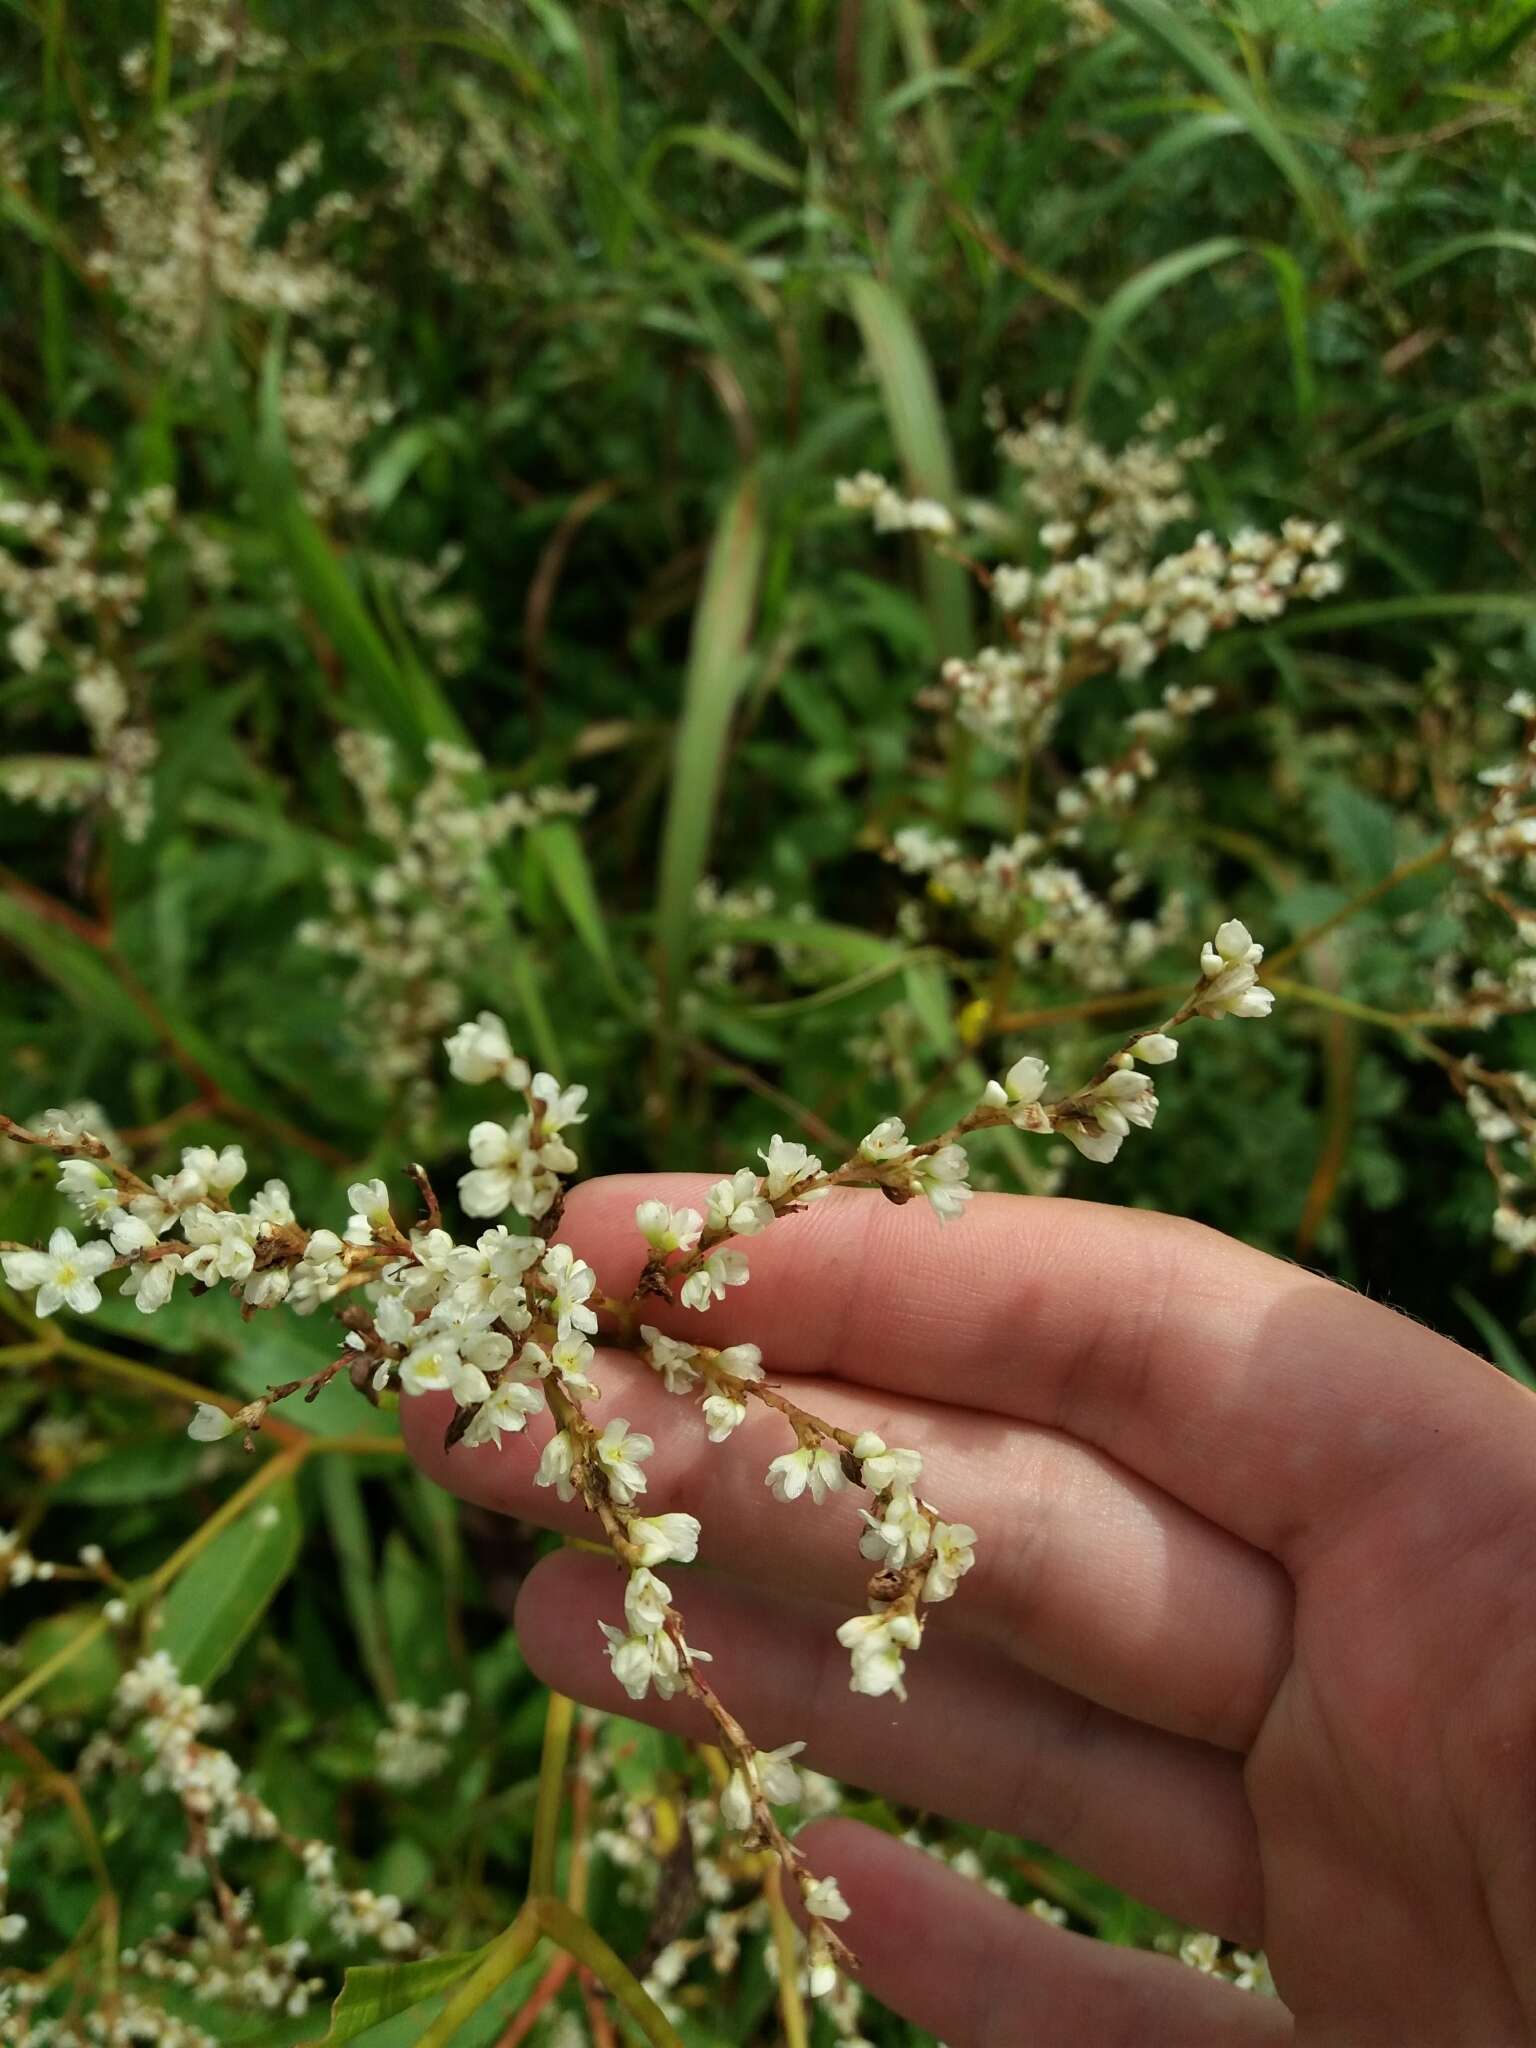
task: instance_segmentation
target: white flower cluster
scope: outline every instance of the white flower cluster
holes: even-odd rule
[[[209,1854],[217,1857],[232,1840],[273,1840],[282,1832],[269,1806],[245,1786],[239,1765],[227,1751],[200,1740],[203,1733],[220,1717],[198,1686],[183,1684],[175,1662],[166,1652],[142,1656],[119,1680],[115,1698],[120,1717],[136,1729],[148,1746],[152,1760],[143,1780],[146,1791],[170,1791],[196,1823]]]
[[[388,1726],[377,1732],[374,1745],[377,1776],[381,1782],[399,1790],[414,1789],[439,1775],[449,1761],[452,1742],[464,1728],[469,1706],[468,1694],[455,1690],[433,1707],[409,1701],[388,1702]]]
[[[764,1479],[777,1500],[821,1505],[854,1485],[865,1491],[858,1550],[871,1567],[867,1608],[837,1629],[856,1693],[904,1698],[906,1658],[922,1644],[926,1608],[951,1597],[974,1564],[977,1530],[946,1518],[921,1494],[921,1454],[823,1421],[770,1384],[756,1344],[716,1346],[667,1333],[639,1313],[651,1298],[702,1313],[749,1278],[740,1243],[838,1187],[874,1187],[896,1204],[922,1198],[942,1223],[963,1216],[971,1196],[963,1137],[999,1125],[1066,1137],[1090,1159],[1109,1161],[1133,1126],[1150,1127],[1158,1105],[1148,1072],[1177,1054],[1176,1028],[1196,1017],[1262,1017],[1273,999],[1257,980],[1264,950],[1232,919],[1202,951],[1200,979],[1163,1026],[1133,1035],[1082,1088],[1047,1104],[1045,1062],[1025,1054],[947,1134],[915,1144],[900,1117],[880,1120],[849,1159],[829,1170],[802,1142],[775,1133],[758,1159],[707,1186],[697,1208],[644,1199],[634,1215],[648,1255],[629,1300],[605,1297],[592,1267],[553,1235],[566,1177],[579,1163],[564,1135],[585,1120],[586,1090],[531,1071],[497,1014],[483,1010],[444,1039],[451,1073],[465,1085],[506,1087],[521,1103],[511,1120],[476,1123],[459,1191],[464,1211],[482,1221],[516,1211],[533,1227],[524,1233],[497,1219],[467,1243],[445,1228],[426,1175],[413,1168],[427,1211],[418,1225],[399,1223],[382,1179],[352,1183],[344,1231],[301,1226],[282,1183],[270,1181],[242,1212],[230,1200],[248,1172],[241,1148],[186,1147],[177,1173],[142,1178],[75,1120],[49,1112],[49,1134],[0,1118],[0,1136],[64,1153],[59,1184],[104,1241],[56,1231],[46,1252],[18,1245],[0,1253],[7,1282],[34,1290],[39,1314],[96,1307],[105,1270],[124,1268],[123,1289],[148,1313],[168,1299],[178,1272],[204,1288],[225,1282],[250,1311],[286,1305],[302,1313],[341,1296],[344,1337],[332,1363],[229,1412],[200,1403],[189,1433],[205,1441],[260,1429],[271,1404],[344,1372],[370,1397],[446,1392],[454,1407],[445,1442],[497,1447],[549,1412],[534,1480],[591,1511],[626,1574],[622,1625],[601,1624],[616,1681],[632,1700],[685,1692],[711,1715],[728,1767],[721,1811],[748,1848],[770,1848],[795,1882],[812,1923],[806,1966],[812,1991],[830,1994],[848,1954],[834,1928],[848,1912],[834,1884],[810,1873],[773,1813],[801,1796],[796,1744],[761,1752],[712,1689],[660,1568],[694,1561],[702,1530],[692,1514],[641,1512],[654,1440],[617,1414],[600,1429],[588,1417],[600,1314],[609,1315],[611,1341],[635,1351],[670,1394],[698,1402],[710,1441],[726,1443],[757,1404],[788,1424],[794,1443],[770,1458]],[[120,1702],[140,1717],[154,1760],[147,1782],[174,1790],[210,1845],[279,1833],[271,1810],[246,1790],[229,1755],[200,1740],[210,1710],[164,1656],[145,1658],[121,1681]],[[435,1709],[397,1703],[378,1745],[384,1781],[418,1784],[441,1768],[467,1704],[457,1695]],[[310,1885],[335,1932],[403,1950],[415,1940],[394,1899],[336,1889],[327,1849],[302,1844]]]
[[[0,1945],[12,1945],[20,1941],[27,1931],[28,1921],[22,1913],[6,1910],[11,1858],[22,1824],[22,1809],[19,1803],[0,1807]]]
[[[873,471],[863,470],[851,478],[838,480],[835,486],[836,503],[847,509],[869,512],[876,532],[915,532],[947,537],[957,532],[956,521],[948,508],[935,498],[905,498],[884,477]]]
[[[1007,753],[1034,750],[1048,734],[1063,695],[1093,675],[1142,676],[1170,646],[1198,651],[1215,632],[1277,618],[1294,599],[1319,600],[1340,588],[1343,575],[1333,557],[1343,537],[1339,527],[1293,517],[1276,534],[1245,528],[1226,543],[1201,532],[1190,545],[1158,558],[1155,547],[1164,530],[1193,516],[1196,504],[1186,485],[1187,465],[1213,445],[1209,436],[1166,446],[1157,437],[1168,426],[1168,414],[1149,415],[1146,434],[1114,455],[1077,427],[1041,418],[1018,430],[999,425],[999,452],[1023,475],[1021,494],[1043,566],[1004,561],[979,572],[991,592],[1007,641],[946,662],[943,673],[961,723]],[[906,501],[878,474],[863,472],[835,487],[839,504],[870,512],[877,531],[912,530],[947,538],[957,531],[949,511],[928,501]],[[1017,531],[1017,513],[973,503],[966,512],[979,537],[993,546]],[[1140,737],[1160,731],[1156,721]]]
[[[208,1901],[197,1901],[191,1934],[168,1926],[120,1954],[121,1967],[153,1982],[168,1983],[200,2000],[250,2011],[302,2016],[327,1989],[325,1977],[303,1974],[310,1952],[309,1942],[300,1937],[269,1944],[256,1918],[249,1893],[230,1893],[216,1910]]]
[[[92,275],[115,290],[135,331],[158,356],[197,369],[190,351],[217,300],[254,313],[312,318],[322,312],[355,325],[364,311],[355,280],[321,252],[326,238],[356,209],[350,194],[334,189],[322,195],[309,218],[292,220],[275,232],[270,218],[281,189],[238,176],[223,163],[210,162],[204,139],[192,123],[179,115],[159,119],[148,146],[94,157],[86,143],[70,135],[63,143],[65,165],[99,208],[106,239],[87,259]]]
[[[51,1988],[46,1974],[0,1986],[0,2021],[7,2029],[2,2036],[7,2048],[220,2048],[220,2042],[194,2022],[173,2014],[133,1990],[120,1989],[110,2006],[99,2004],[83,2015],[77,2011],[73,2017],[43,2016],[35,2010],[49,1998]]]
[[[0,759],[0,793],[49,809],[78,809],[99,800],[112,812],[130,841],[143,838],[151,817],[150,776],[158,751],[137,681],[131,684],[116,654],[120,632],[137,620],[148,588],[149,557],[171,531],[176,511],[174,492],[159,486],[114,508],[106,491],[93,491],[85,509],[71,510],[55,499],[0,498],[0,613],[11,621],[5,646],[23,674],[47,675],[50,662],[61,662],[93,748],[90,758],[37,752]]]
[[[1223,1956],[1221,1938],[1211,1933],[1193,1932],[1182,1938],[1177,1955],[1182,1963],[1204,1975],[1219,1977],[1240,1989],[1254,1992],[1261,1996],[1274,1997],[1278,1994],[1266,1956],[1262,1952],[1252,1953],[1235,1948]]]
[[[36,1582],[45,1583],[54,1577],[56,1567],[49,1561],[37,1559],[26,1546],[18,1532],[0,1527],[0,1589],[17,1588]]]
[[[1155,917],[1124,915],[1120,905],[1140,893],[1145,879],[1120,855],[1116,877],[1106,895],[1096,894],[1078,868],[1050,856],[1050,839],[1030,831],[993,845],[980,859],[966,855],[959,842],[920,824],[899,828],[889,848],[890,857],[906,874],[925,877],[928,899],[937,906],[958,905],[986,935],[1005,939],[1015,963],[1027,969],[1047,960],[1075,984],[1093,992],[1123,988],[1155,953],[1184,934],[1187,913],[1182,896],[1170,892]]]
[[[966,1127],[981,1128],[989,1121],[1006,1121],[1025,1133],[1063,1136],[1085,1157],[1096,1163],[1112,1162],[1133,1127],[1152,1128],[1159,1102],[1150,1076],[1138,1069],[1173,1062],[1180,1050],[1173,1031],[1194,1017],[1256,1019],[1271,1014],[1274,993],[1257,981],[1264,950],[1238,919],[1225,921],[1201,951],[1201,977],[1179,1010],[1159,1028],[1133,1035],[1085,1086],[1050,1104],[1043,1100],[1050,1067],[1033,1054],[1019,1057],[1002,1079],[988,1081],[977,1111]]]
[[[394,416],[394,404],[378,389],[378,371],[371,351],[364,343],[353,341],[338,361],[332,361],[316,341],[302,336],[292,344],[283,363],[279,402],[288,448],[304,501],[319,518],[338,512],[363,512],[367,505],[353,477],[355,454],[370,435]]]
[[[301,940],[352,965],[346,992],[346,1013],[369,1074],[387,1091],[405,1091],[409,1105],[421,1109],[431,1095],[425,1081],[438,1040],[463,1009],[463,992],[486,936],[482,888],[487,858],[513,834],[553,816],[585,811],[591,793],[544,789],[492,798],[481,787],[485,764],[472,750],[438,741],[429,744],[427,777],[407,806],[397,799],[398,762],[390,742],[378,734],[353,731],[338,739],[338,756],[361,801],[365,825],[390,855],[363,875],[339,866],[326,874],[330,914],[300,927]]]

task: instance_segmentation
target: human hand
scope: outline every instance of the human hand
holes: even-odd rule
[[[841,1882],[865,1984],[954,2048],[1078,2042],[1097,2048],[1434,2048],[1500,2048],[1536,2037],[1536,1399],[1489,1366],[1388,1310],[1196,1225],[1100,1205],[981,1195],[959,1226],[852,1191],[834,1194],[753,1240],[751,1282],[706,1317],[657,1314],[676,1334],[761,1345],[766,1368],[826,1418],[922,1451],[925,1492],[979,1532],[976,1569],[930,1621],[904,1704],[852,1694],[834,1626],[863,1603],[852,1502],[781,1504],[706,1439],[696,1413],[622,1353],[599,1353],[609,1407],[655,1437],[647,1512],[685,1507],[703,1520],[702,1571],[685,1580],[690,1640],[714,1653],[721,1692],[747,1704],[755,1742],[808,1741],[807,1764],[892,1798],[1044,1842],[1169,1914],[1268,1953],[1284,2006],[1234,1990],[1158,1957],[1079,1939],[1012,1908],[896,1839],[848,1821],[818,1823],[811,1854]],[[516,1623],[529,1662],[552,1687],[602,1706],[620,1705],[596,1621],[618,1616],[621,1584],[604,1560],[567,1552],[541,1562],[522,1589]],[[421,1466],[466,1499],[581,1534],[586,1514],[532,1484],[537,1444],[443,1452],[444,1400],[427,1395],[404,1405],[408,1439]],[[644,1259],[633,1210],[643,1196],[698,1201],[695,1178],[651,1176],[589,1182],[572,1195],[560,1232],[624,1296]],[[683,1697],[633,1710],[662,1726],[707,1738],[705,1718]],[[786,1443],[775,1416],[756,1411],[748,1425],[760,1471]]]

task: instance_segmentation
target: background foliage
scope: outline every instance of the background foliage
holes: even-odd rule
[[[97,800],[63,814],[0,799],[0,1071],[10,1114],[90,1098],[157,1169],[183,1144],[234,1138],[318,1211],[350,1175],[455,1161],[471,1103],[382,1079],[366,992],[306,937],[333,867],[364,876],[385,857],[336,763],[338,730],[387,734],[413,784],[430,738],[471,742],[490,794],[590,786],[592,810],[515,833],[481,870],[461,985],[559,1075],[592,1087],[588,1167],[735,1166],[775,1129],[853,1137],[903,1101],[931,1128],[1026,1045],[1076,1071],[1122,1024],[1049,967],[995,984],[992,954],[943,917],[913,938],[884,840],[915,816],[997,837],[1007,809],[985,755],[947,744],[925,702],[940,658],[974,644],[983,618],[963,572],[836,509],[833,479],[871,465],[946,500],[997,488],[986,392],[1017,416],[1050,401],[1117,446],[1156,399],[1224,437],[1193,473],[1203,525],[1331,517],[1348,532],[1345,596],[1177,658],[1166,673],[1214,684],[1219,702],[1125,829],[1136,862],[1191,900],[1193,929],[1235,912],[1276,951],[1364,899],[1293,961],[1284,1028],[1208,1034],[1167,1087],[1160,1127],[1105,1174],[1075,1162],[1070,1192],[1177,1209],[1337,1272],[1516,1366],[1529,1280],[1489,1239],[1490,1189],[1465,1113],[1407,1037],[1372,1014],[1417,1012],[1465,920],[1444,862],[1380,887],[1435,843],[1509,733],[1501,701],[1532,678],[1536,206],[1530,0],[1467,7],[1310,0],[775,4],[267,5],[254,10],[7,0],[0,10],[0,477],[6,497],[84,511],[173,485],[177,508],[135,620],[78,619],[40,661],[0,666],[0,744],[12,761],[89,754],[69,682],[81,647],[109,648],[158,742],[148,826],[136,841]],[[95,1540],[141,1599],[165,1592],[163,1641],[234,1708],[228,1741],[299,1831],[328,1838],[446,1950],[470,1950],[510,1922],[527,1875],[545,1706],[496,1607],[537,1539],[465,1520],[394,1455],[392,1424],[337,1388],[300,1414],[266,1505],[178,1564],[251,1467],[185,1441],[186,1383],[248,1392],[312,1366],[303,1335],[190,1299],[145,1326],[125,1301],[38,1340],[20,1303],[0,1295],[0,1487],[31,1551],[63,1560]],[[121,1647],[65,1579],[6,1592],[11,1782],[68,1759],[112,1692]],[[11,1891],[32,1925],[9,1961],[87,1984],[103,1893],[68,1808],[33,1788]],[[188,1909],[196,1887],[174,1876],[175,1808],[114,1784],[98,1843],[132,1942]],[[989,1869],[1113,1941],[1166,1938],[1161,1921],[1045,1855],[981,1840]],[[379,1784],[376,1740],[389,1701],[435,1702],[459,1686],[473,1701],[449,1768],[416,1792]],[[780,2026],[757,1938],[735,1983],[690,1979],[684,2038],[766,2042]],[[587,1730],[621,1795],[676,1803],[696,1765],[617,1719]],[[618,1953],[643,1966],[665,1936],[599,1857],[591,1906]],[[0,1237],[33,1238],[59,1216],[49,1168],[9,1163]],[[195,230],[237,177],[262,196],[244,244],[216,262]],[[287,1930],[292,1872],[257,1852],[247,1873],[269,1929]],[[309,2040],[324,2026],[201,2011],[217,2039]],[[1111,686],[1068,735],[1086,754],[1132,701]],[[1500,1064],[1530,1067],[1527,1020],[1496,1025]],[[250,282],[273,250],[320,294]],[[389,2020],[356,2037],[378,2048],[416,2033]],[[913,2037],[866,2007],[870,2040]],[[1145,980],[1185,976],[1182,943]]]

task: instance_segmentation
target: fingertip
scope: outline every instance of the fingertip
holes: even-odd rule
[[[399,1411],[401,1434],[412,1461],[429,1477],[453,1490],[449,1469],[450,1452],[444,1446],[445,1434],[454,1417],[455,1405],[451,1396],[444,1392],[427,1392],[417,1395],[401,1393]]]
[[[519,1644],[532,1670],[541,1681],[559,1691],[586,1697],[598,1688],[600,1658],[596,1648],[605,1592],[612,1586],[616,1572],[609,1561],[563,1549],[536,1560],[518,1590],[512,1619]]]

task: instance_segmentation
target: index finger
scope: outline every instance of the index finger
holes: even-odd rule
[[[920,1200],[897,1208],[872,1192],[839,1190],[745,1241],[752,1277],[704,1316],[654,1304],[657,1324],[698,1341],[759,1344],[769,1376],[813,1372],[1041,1423],[1099,1447],[1250,1542],[1292,1562],[1381,1487],[1418,1482],[1420,1462],[1434,1455],[1442,1483],[1483,1495],[1498,1483],[1500,1459],[1517,1482],[1536,1450],[1536,1400],[1474,1356],[1341,1287],[1191,1223],[1140,1211],[1040,1197],[978,1195],[958,1222],[944,1224]],[[645,1261],[634,1209],[644,1197],[700,1206],[704,1176],[650,1175],[597,1179],[574,1190],[561,1229],[611,1293],[627,1297]]]

